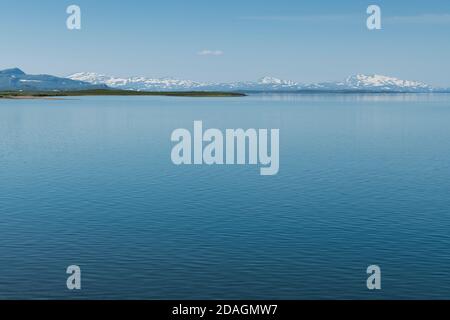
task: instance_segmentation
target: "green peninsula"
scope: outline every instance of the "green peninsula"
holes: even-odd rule
[[[92,89],[90,90],[62,91],[8,91],[0,92],[0,98],[7,99],[27,99],[50,98],[81,96],[162,96],[185,97],[243,97],[247,94],[231,92],[209,91],[172,91],[168,92],[162,91],[157,92],[124,90],[108,89]]]

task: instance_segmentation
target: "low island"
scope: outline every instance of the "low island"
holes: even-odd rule
[[[91,89],[89,90],[63,91],[8,91],[0,92],[0,99],[28,99],[51,98],[79,96],[162,96],[185,97],[241,97],[246,96],[246,94],[233,92],[206,91],[167,91],[169,92],[161,91],[138,91],[128,90],[106,89]]]

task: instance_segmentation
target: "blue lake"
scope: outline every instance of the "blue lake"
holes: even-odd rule
[[[146,299],[389,299],[450,298],[450,94],[418,95],[254,95],[242,98],[106,97],[87,97],[59,100],[0,100],[0,299],[88,298],[99,299],[141,298]],[[260,176],[258,166],[176,166],[172,164],[170,134],[177,128],[192,128],[194,120],[202,120],[205,128],[280,128],[280,170],[277,176]],[[75,264],[82,269],[82,291],[72,292],[66,289],[66,267]],[[382,273],[382,291],[368,291],[366,268],[373,264],[380,265]]]

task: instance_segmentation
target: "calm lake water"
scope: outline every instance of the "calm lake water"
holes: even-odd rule
[[[258,95],[241,98],[105,97],[86,97],[63,100],[0,100],[0,298],[63,299],[89,298],[102,299],[134,298],[153,299],[309,299],[450,298],[450,95]],[[176,166],[172,164],[170,135],[175,128],[192,128],[194,120],[202,120],[205,128],[280,128],[280,170],[277,176],[260,176],[257,166]],[[66,267],[75,264],[82,269],[82,291],[72,293],[66,289]],[[382,290],[375,292],[366,289],[366,268],[374,263],[382,269]]]

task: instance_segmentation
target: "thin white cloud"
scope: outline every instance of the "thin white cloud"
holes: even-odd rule
[[[240,20],[259,21],[283,21],[287,22],[291,21],[308,22],[324,22],[328,21],[333,22],[340,22],[347,21],[358,17],[354,15],[345,15],[305,15],[295,16],[281,15],[259,16],[245,16],[239,17]]]
[[[334,15],[283,15],[253,16],[243,16],[239,17],[240,20],[255,21],[282,22],[294,22],[317,23],[331,22],[340,23],[348,22],[365,21],[368,15],[364,14],[359,15],[341,14]],[[425,14],[406,16],[389,16],[383,15],[383,9],[382,12],[382,22],[385,22],[393,24],[450,24],[450,14],[448,13],[435,14],[431,13]]]
[[[450,14],[421,14],[423,15],[402,16],[398,16],[386,17],[386,22],[394,23],[415,24],[446,24],[450,23]]]
[[[205,56],[220,56],[224,54],[223,51],[219,50],[203,50],[199,52],[198,51],[198,55]]]

